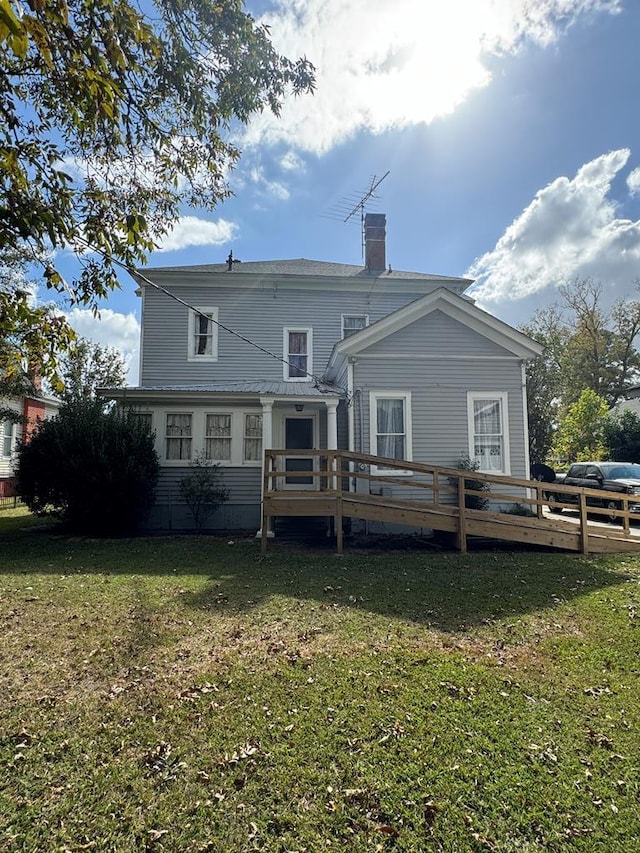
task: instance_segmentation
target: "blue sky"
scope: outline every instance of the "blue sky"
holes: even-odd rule
[[[348,225],[326,216],[337,204],[367,190],[372,176],[389,172],[368,209],[387,214],[387,258],[393,268],[476,278],[473,293],[482,307],[515,326],[527,322],[535,309],[556,301],[558,284],[585,276],[601,282],[608,299],[634,297],[640,267],[640,4],[637,0],[360,0],[284,0],[247,4],[254,16],[266,15],[276,47],[291,57],[306,54],[318,68],[317,94],[288,102],[279,121],[262,115],[237,140],[244,154],[228,181],[236,196],[213,211],[190,210],[150,261],[153,266],[223,262],[231,248],[242,261],[301,257],[360,264],[361,240],[358,221]],[[139,305],[131,278],[121,275],[122,288],[102,308],[100,321],[77,309],[69,316],[77,331],[100,342],[121,347],[131,363],[130,382],[136,382]],[[69,255],[63,269],[72,277],[75,260]]]

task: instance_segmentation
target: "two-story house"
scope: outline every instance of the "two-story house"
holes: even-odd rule
[[[152,526],[174,530],[192,526],[177,486],[198,452],[219,464],[231,497],[211,521],[214,529],[259,529],[264,448],[289,448],[288,469],[306,470],[311,460],[295,457],[295,449],[337,448],[454,467],[463,453],[478,461],[481,470],[528,477],[528,439],[524,364],[541,351],[537,343],[477,307],[463,295],[471,282],[467,279],[392,270],[386,261],[384,214],[368,214],[365,219],[365,266],[301,260],[238,263],[230,257],[224,264],[144,269],[136,277],[142,302],[140,387],[109,390],[108,396],[135,407],[155,432],[162,469]],[[296,487],[316,487],[312,476],[297,481]],[[394,471],[389,471],[389,490],[393,490]]]

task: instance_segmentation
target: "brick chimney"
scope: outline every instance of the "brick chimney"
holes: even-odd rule
[[[386,270],[386,214],[366,213],[364,223],[365,255],[365,267],[372,272],[378,272]]]

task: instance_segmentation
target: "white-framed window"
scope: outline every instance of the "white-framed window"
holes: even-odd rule
[[[370,453],[374,455],[403,460],[412,461],[411,391],[381,391],[370,391]],[[383,473],[393,476],[411,473],[396,469],[372,466],[372,470],[377,473]]]
[[[260,467],[262,463],[262,413],[260,409],[236,408],[215,409],[200,407],[187,412],[161,410],[155,414],[157,424],[164,423],[164,431],[156,435],[156,450],[167,467],[185,467],[199,454],[223,467]]]
[[[506,392],[468,392],[469,454],[470,458],[478,464],[478,470],[487,473],[510,474],[510,466],[508,426],[508,397]]]
[[[205,417],[205,455],[208,460],[230,462],[232,458],[232,415],[229,413],[207,413]]]
[[[152,412],[134,411],[130,413],[130,417],[134,418],[140,423],[145,425],[149,433],[153,432],[153,416]]]
[[[3,458],[12,456],[14,431],[15,423],[11,420],[7,419],[2,424],[2,442],[0,446]]]
[[[261,461],[262,455],[262,414],[254,413],[244,413],[243,462],[257,462]]]
[[[342,339],[349,337],[368,326],[369,322],[368,315],[364,314],[342,314]]]
[[[296,328],[290,327],[283,330],[283,356],[284,360],[283,371],[283,376],[286,381],[310,381],[313,368],[313,337],[311,328]]]
[[[168,460],[191,460],[192,456],[193,426],[193,413],[172,413],[166,413],[165,450],[165,458]]]
[[[217,361],[218,357],[218,328],[217,324],[218,314],[218,308],[197,306],[189,311],[188,348],[188,361],[204,361],[208,362]]]

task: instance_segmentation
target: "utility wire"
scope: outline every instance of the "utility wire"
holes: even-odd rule
[[[274,359],[298,372],[302,372],[300,367],[292,363],[285,358],[270,351],[238,332],[203,312],[180,297],[150,279],[134,268],[110,256],[109,261],[129,273],[134,279],[138,279],[162,293],[206,320]],[[102,250],[96,248],[83,238],[76,238],[90,250],[106,258],[107,254]],[[304,375],[310,377],[317,386],[320,381],[319,377],[305,370]]]

